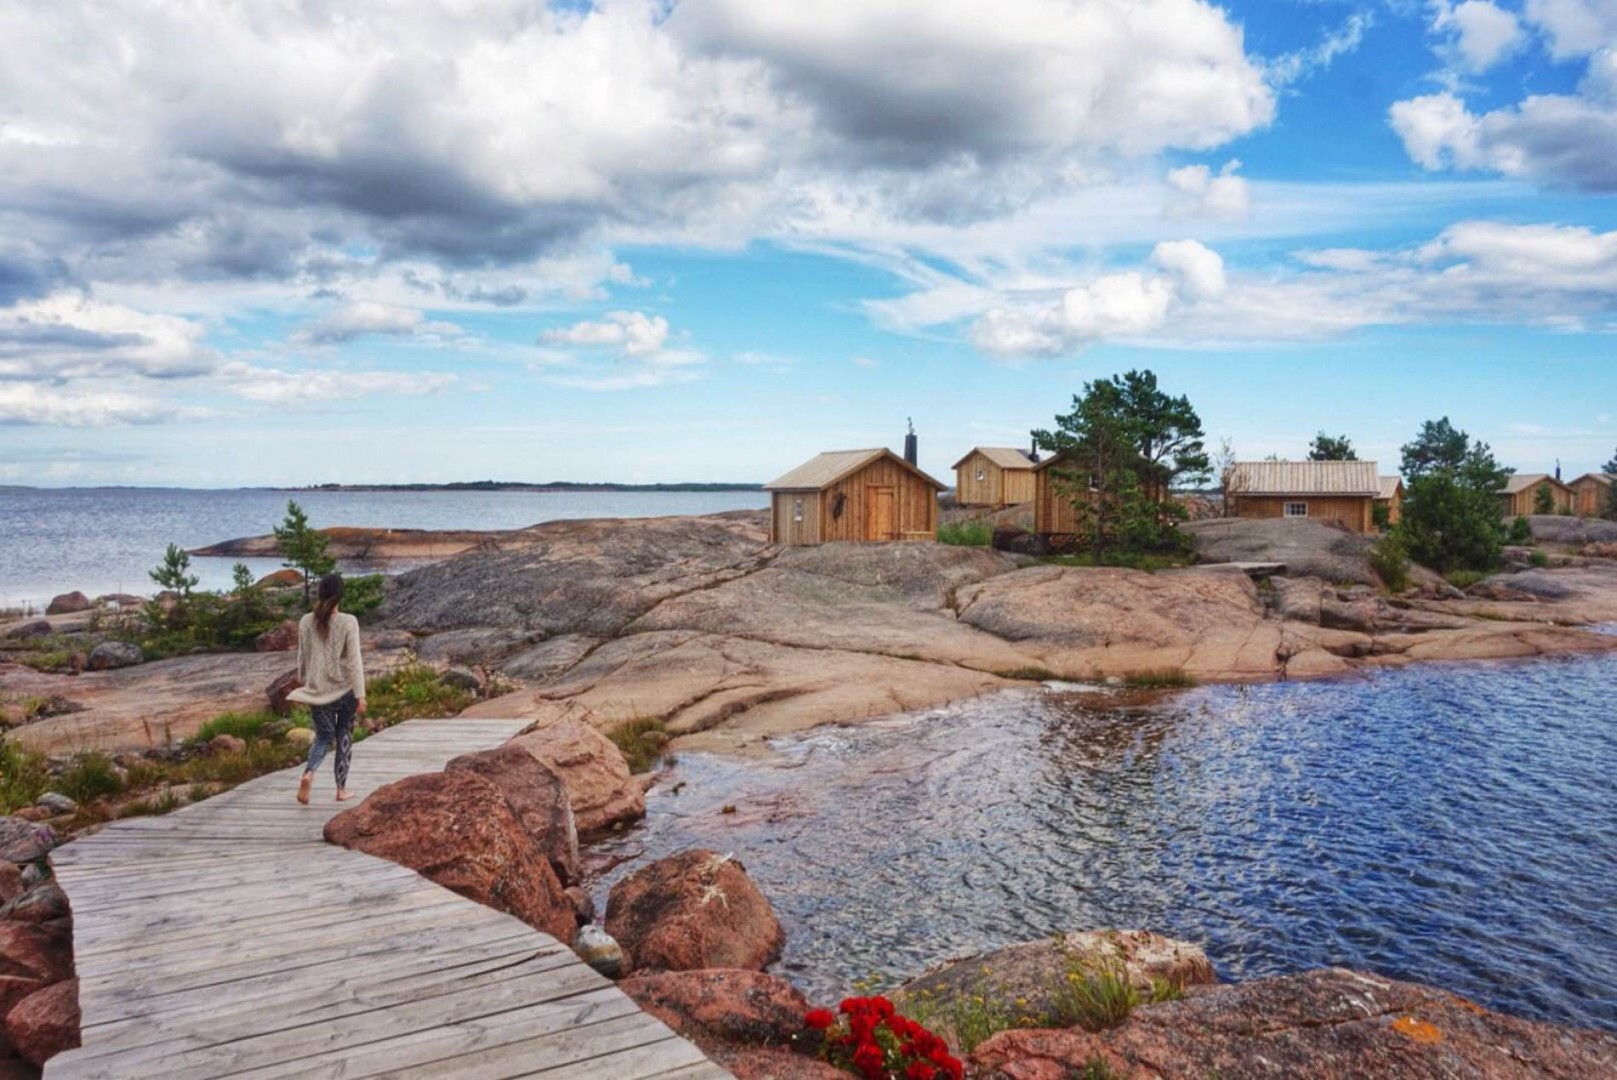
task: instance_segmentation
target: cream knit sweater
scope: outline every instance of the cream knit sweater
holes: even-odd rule
[[[329,704],[352,691],[358,700],[364,701],[366,691],[358,621],[354,615],[338,612],[332,616],[327,636],[323,637],[319,634],[313,613],[303,615],[299,625],[298,676],[302,686],[288,694],[289,700],[312,705]]]

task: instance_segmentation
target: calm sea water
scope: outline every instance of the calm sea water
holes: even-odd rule
[[[189,549],[237,537],[265,534],[283,518],[287,500],[295,497],[317,527],[346,526],[488,529],[517,528],[549,520],[694,514],[768,506],[763,492],[659,493],[617,492],[540,493],[532,492],[283,492],[271,490],[105,489],[31,490],[0,489],[0,606],[39,605],[58,593],[78,588],[91,596],[111,592],[149,593],[153,588],[147,576],[171,541]],[[233,559],[193,559],[203,587],[228,586]],[[266,573],[280,565],[278,560],[246,560],[256,573]]]
[[[773,903],[789,934],[783,969],[818,1000],[832,1000],[860,976],[898,981],[946,958],[1069,929],[1140,926],[1204,944],[1222,977],[1238,979],[1339,964],[1438,985],[1514,1014],[1617,1030],[1617,717],[1612,713],[1617,657],[1490,666],[1424,666],[1358,680],[1197,690],[1152,711],[1097,711],[1056,692],[1013,692],[942,710],[782,741],[783,764],[764,765],[686,754],[653,793],[647,821],[591,858],[631,858],[601,881],[598,894],[642,861],[695,845],[735,854]]]

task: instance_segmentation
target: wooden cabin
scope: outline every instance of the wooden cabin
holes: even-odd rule
[[[945,486],[908,461],[884,448],[823,453],[764,486],[771,494],[771,542],[788,545],[812,545],[836,541],[902,541],[935,540],[938,520],[937,495]]]
[[[1553,507],[1551,513],[1571,512],[1574,502],[1572,490],[1568,486],[1549,474],[1538,473],[1512,474],[1505,486],[1498,493],[1502,514],[1507,517],[1525,516],[1537,513],[1536,507],[1538,489],[1547,485],[1550,491]]]
[[[1614,480],[1613,476],[1603,473],[1592,472],[1583,474],[1568,485],[1573,494],[1573,505],[1575,513],[1584,517],[1602,517],[1610,504],[1610,495]]]
[[[953,465],[956,475],[956,499],[959,505],[1000,507],[1031,501],[1035,498],[1035,482],[1034,469],[1038,460],[1027,451],[1002,447],[976,447]]]
[[[1378,476],[1379,490],[1373,506],[1381,506],[1386,508],[1385,522],[1388,527],[1397,525],[1401,519],[1401,507],[1404,497],[1404,487],[1399,476]]]
[[[1068,542],[1081,537],[1087,532],[1075,495],[1070,477],[1062,475],[1060,455],[1051,455],[1036,464],[1033,469],[1034,485],[1034,533],[1053,541],[1056,549],[1062,549]]]
[[[1374,531],[1373,506],[1383,487],[1374,461],[1257,461],[1235,463],[1227,476],[1227,515],[1242,518],[1336,521],[1359,533]]]

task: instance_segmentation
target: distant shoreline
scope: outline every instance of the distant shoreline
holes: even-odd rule
[[[0,485],[0,492],[109,491],[262,491],[293,493],[343,492],[458,492],[588,493],[592,492],[665,493],[751,492],[764,490],[763,483],[695,482],[637,484],[628,483],[556,481],[541,483],[493,481],[385,484],[328,484],[293,486],[260,485],[222,488],[195,488],[160,485],[97,485],[46,487],[27,485]]]

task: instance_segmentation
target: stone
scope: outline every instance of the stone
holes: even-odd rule
[[[1495,1014],[1455,995],[1427,987],[1341,969],[1326,969],[1230,985],[1191,988],[1182,1000],[1136,1008],[1124,1024],[1095,1034],[1076,1029],[1024,1029],[1001,1032],[980,1045],[970,1057],[975,1075],[1032,1080],[1080,1075],[1096,1060],[1104,1062],[1114,1076],[1133,1079],[1223,1076],[1267,1080],[1426,1080],[1462,1076],[1490,1080],[1570,1080],[1613,1075],[1617,1065],[1617,1034],[1572,1029]]]
[[[78,809],[77,801],[59,792],[47,791],[36,800],[34,805],[47,811],[52,815],[67,814],[72,813]]]
[[[129,642],[110,640],[100,642],[90,651],[87,663],[88,670],[101,671],[129,667],[143,663],[144,656],[139,647]]]
[[[54,815],[47,808],[36,805],[31,805],[15,810],[13,816],[28,822],[44,822]]]
[[[52,829],[47,825],[28,822],[14,816],[0,817],[0,858],[13,863],[28,863],[42,858],[57,846],[57,839]]]
[[[275,678],[265,690],[269,709],[278,715],[285,716],[291,711],[292,706],[288,698],[289,694],[302,685],[295,668]]]
[[[31,923],[0,919],[0,1017],[6,1014],[26,996],[73,976],[71,929],[60,921],[56,923]]]
[[[611,830],[614,826],[640,819],[645,813],[644,791],[616,746],[596,729],[579,719],[565,719],[512,739],[509,745],[518,746],[559,775],[568,792],[579,837],[589,839]]]
[[[605,919],[606,930],[623,946],[629,971],[667,970],[678,971],[717,967],[760,970],[779,958],[786,937],[769,904],[737,859],[708,850],[692,849],[649,864],[620,881],[610,892]]]
[[[487,627],[479,627],[447,631],[431,635],[417,644],[418,658],[427,663],[464,666],[472,665],[485,666],[494,664],[533,643],[537,637],[534,633],[518,629]]]
[[[256,737],[264,741],[272,741],[284,738],[293,727],[289,719],[280,718],[263,723],[258,729]]]
[[[21,872],[17,865],[7,861],[0,861],[0,905],[4,905],[9,903],[23,892],[24,887],[21,878]]]
[[[446,684],[457,689],[474,694],[480,693],[485,685],[485,679],[473,670],[463,667],[456,666],[446,669],[440,676],[441,680]]]
[[[28,887],[13,899],[0,908],[0,919],[24,923],[45,924],[71,917],[71,912],[67,896],[53,878],[35,883]]]
[[[587,889],[577,885],[567,886],[564,892],[573,906],[577,920],[581,927],[594,921],[596,913],[596,906],[593,898]]]
[[[49,636],[53,631],[51,623],[43,619],[33,619],[16,623],[8,627],[2,636],[8,640],[19,640]]]
[[[451,760],[445,767],[446,772],[463,770],[475,773],[494,784],[505,796],[507,804],[523,827],[544,853],[557,877],[564,885],[576,883],[579,878],[579,844],[568,789],[552,769],[518,746],[507,744],[492,750],[464,755]]]
[[[37,862],[31,862],[21,866],[21,878],[24,888],[31,888],[48,879],[49,875],[41,863]]]
[[[1313,578],[1291,578],[1276,576],[1268,580],[1272,591],[1270,603],[1273,608],[1283,619],[1316,625],[1320,623],[1323,583]]]
[[[272,572],[262,577],[255,583],[255,587],[262,588],[284,588],[301,587],[303,583],[303,576],[301,572],[292,568],[283,568]]]
[[[1354,631],[1362,633],[1373,633],[1381,626],[1379,603],[1369,599],[1358,599],[1346,600],[1325,598],[1320,601],[1318,624],[1324,628]]]
[[[119,609],[129,609],[141,607],[145,602],[145,598],[134,594],[122,593],[111,593],[98,596],[95,600],[95,605],[102,607],[111,607]]]
[[[81,612],[91,609],[93,605],[93,601],[81,591],[73,591],[68,593],[57,595],[51,600],[46,609],[46,614],[51,616]]]
[[[1102,930],[1069,933],[989,951],[967,958],[948,961],[905,983],[892,997],[900,1009],[907,1001],[924,1001],[931,1010],[947,1014],[947,1004],[959,998],[985,995],[1025,1010],[1028,1015],[1045,1016],[1053,1012],[1052,992],[1070,972],[1112,973],[1125,978],[1142,995],[1150,993],[1157,982],[1180,988],[1215,983],[1215,974],[1206,953],[1199,946],[1143,930]]]
[[[354,807],[330,819],[323,832],[328,842],[396,862],[463,896],[512,915],[563,942],[572,940],[575,925],[573,909],[543,850],[522,825],[499,787],[473,771],[459,770],[408,777],[382,787]]]
[[[207,753],[211,756],[219,756],[229,754],[238,754],[246,751],[246,744],[244,740],[238,737],[227,734],[219,734],[210,739],[207,745]]]
[[[1279,562],[1285,566],[1284,574],[1293,578],[1312,577],[1331,582],[1352,582],[1372,586],[1380,584],[1369,559],[1375,543],[1374,539],[1322,521],[1226,518],[1182,524],[1180,530],[1192,538],[1198,561],[1208,563],[1249,562]]]
[[[789,1045],[805,1032],[805,1017],[810,1007],[802,994],[782,978],[757,971],[723,968],[636,974],[620,982],[619,989],[678,1034],[710,1052],[725,1046]]]
[[[309,728],[292,727],[284,733],[286,742],[292,745],[307,748],[313,743],[316,734]]]
[[[42,1065],[57,1054],[80,1045],[80,1012],[78,1000],[78,979],[69,978],[31,994],[16,1004],[4,1018],[5,1039],[23,1059],[35,1065]]]
[[[746,1048],[730,1051],[719,1050],[712,1056],[737,1080],[846,1080],[849,1074],[822,1061],[786,1050],[766,1047],[762,1048]]]
[[[288,619],[258,635],[254,640],[254,650],[261,653],[291,651],[298,649],[299,639],[299,622]]]
[[[579,928],[572,944],[573,951],[593,969],[610,978],[617,978],[623,972],[623,954],[619,943],[601,927],[594,925],[584,925]]]

